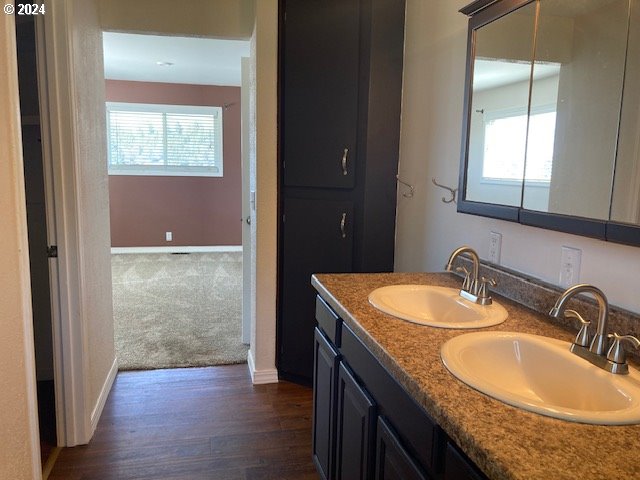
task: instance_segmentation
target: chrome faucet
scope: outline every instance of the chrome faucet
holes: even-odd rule
[[[473,248],[466,246],[462,246],[453,251],[445,267],[445,271],[453,271],[453,261],[459,256],[466,253],[470,258],[472,262],[472,271],[470,272],[464,267],[459,267],[455,270],[459,272],[464,272],[465,275],[462,287],[459,295],[468,300],[481,305],[490,305],[492,301],[487,285],[496,286],[495,280],[483,277],[479,278],[479,273],[480,259],[477,253]]]
[[[581,327],[571,348],[571,352],[585,359],[591,363],[612,373],[619,374],[628,374],[628,367],[624,351],[621,345],[625,341],[636,348],[640,348],[640,341],[631,335],[621,336],[616,333],[606,334],[609,311],[609,305],[605,294],[597,287],[587,284],[578,284],[567,289],[558,299],[549,313],[554,318],[564,317],[579,319]],[[580,293],[589,293],[596,299],[599,309],[598,321],[595,335],[590,343],[588,329],[590,322],[586,320],[576,311],[566,309],[566,304],[571,298]],[[614,338],[611,347],[608,346],[608,338]]]
[[[565,313],[566,303],[574,296],[581,293],[591,293],[597,301],[599,309],[598,321],[595,335],[590,345],[589,350],[597,355],[605,355],[608,342],[606,331],[608,321],[609,309],[607,298],[603,291],[593,285],[585,284],[578,284],[569,288],[559,297],[554,306],[549,313],[553,318],[558,318]],[[576,312],[570,310],[567,316],[577,318],[581,321],[584,329],[589,325]]]

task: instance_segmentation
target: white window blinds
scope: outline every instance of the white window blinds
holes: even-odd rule
[[[109,174],[159,175],[222,176],[223,171],[222,126],[222,107],[207,107],[118,103],[107,103],[108,147]]]

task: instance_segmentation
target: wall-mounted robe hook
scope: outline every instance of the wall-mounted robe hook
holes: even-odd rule
[[[436,181],[435,177],[432,177],[432,182],[434,185],[444,189],[450,192],[451,198],[442,197],[442,199],[441,199],[443,203],[457,203],[456,199],[457,189],[457,188],[454,189],[444,185],[440,184]]]
[[[399,178],[399,175],[395,175],[398,182],[407,187],[408,187],[409,191],[404,193],[403,192],[403,197],[408,198],[412,198],[414,195],[415,191],[415,187],[409,183],[405,182]]]

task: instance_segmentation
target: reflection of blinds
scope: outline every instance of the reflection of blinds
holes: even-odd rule
[[[134,104],[121,106],[110,104],[108,112],[109,156],[109,169],[111,173],[124,173],[128,172],[162,174],[189,174],[222,175],[222,132],[221,109],[217,107],[186,107]]]
[[[522,181],[523,176],[528,181],[550,182],[552,172],[556,115],[555,110],[538,113],[533,113],[528,117],[524,114],[498,116],[494,114],[493,118],[487,118],[485,125],[484,148],[484,156],[482,176],[487,179]],[[525,145],[526,147],[526,172],[524,172],[525,166]]]

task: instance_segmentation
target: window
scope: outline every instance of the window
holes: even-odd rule
[[[549,182],[551,178],[555,132],[556,115],[555,106],[533,108],[529,120],[528,144],[527,140],[527,112],[522,110],[507,112],[487,112],[485,121],[483,178],[488,180],[509,181],[522,181],[525,157],[525,148],[527,148],[526,163],[526,181]]]
[[[114,103],[108,102],[107,108],[108,150],[108,162],[109,174],[116,175],[219,176],[223,176],[222,121],[222,107],[181,106],[148,104]]]

